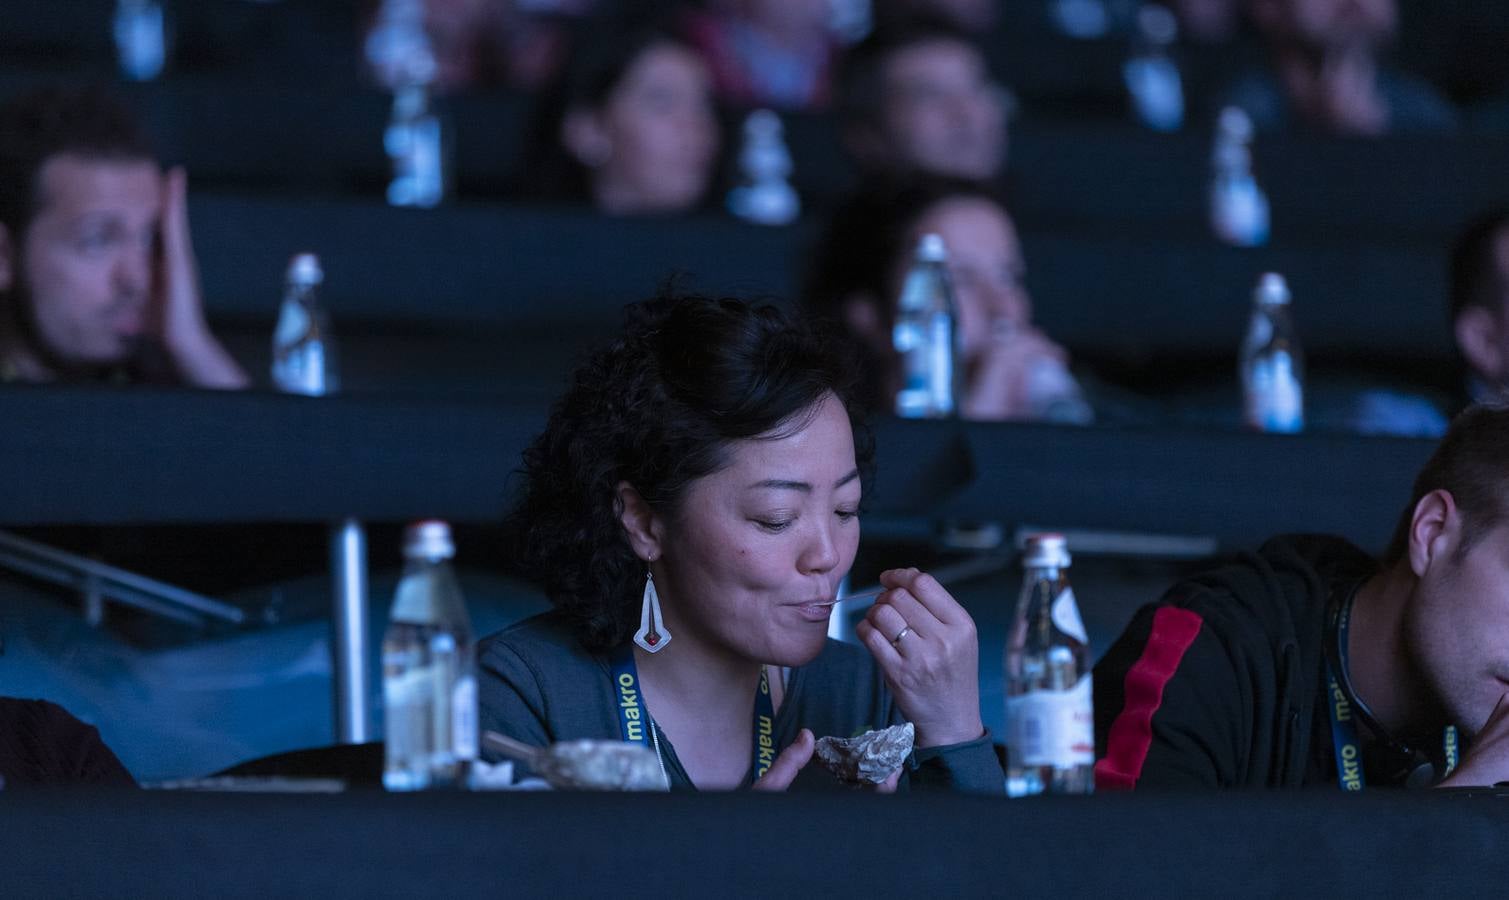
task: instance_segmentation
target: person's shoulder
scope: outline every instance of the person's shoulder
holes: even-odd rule
[[[481,640],[478,645],[478,656],[484,665],[500,668],[517,662],[536,670],[547,668],[599,666],[598,658],[582,645],[568,617],[555,609],[521,620]]]
[[[1164,596],[1159,604],[1196,612],[1206,624],[1223,623],[1235,626],[1254,622],[1273,627],[1307,618],[1323,603],[1329,584],[1336,579],[1362,577],[1374,563],[1368,555],[1344,539],[1328,535],[1298,534],[1277,536],[1266,541],[1256,551],[1239,553],[1177,583]]]

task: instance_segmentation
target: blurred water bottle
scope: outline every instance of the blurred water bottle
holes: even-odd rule
[[[895,402],[895,415],[905,418],[945,418],[955,414],[959,390],[958,342],[954,299],[947,270],[947,252],[942,238],[936,234],[926,234],[919,240],[913,264],[905,277],[897,305],[892,344],[900,359],[902,380]]]
[[[324,276],[318,257],[310,253],[300,253],[291,259],[287,272],[285,289],[273,337],[271,374],[274,385],[281,391],[319,397],[339,390],[337,357],[327,315],[317,295]]]
[[[402,207],[434,208],[444,199],[447,186],[446,168],[447,156],[443,122],[431,108],[429,87],[421,82],[403,86],[396,90],[391,117],[384,136],[385,149],[391,163],[393,175],[387,190],[387,198],[390,205]]]
[[[1265,244],[1269,236],[1269,202],[1253,176],[1251,148],[1254,130],[1249,114],[1237,107],[1226,107],[1219,115],[1212,153],[1213,175],[1209,198],[1212,229],[1219,239],[1234,246],[1253,247]]]
[[[373,28],[369,31],[364,48],[366,59],[377,81],[385,87],[394,91],[407,84],[431,82],[435,77],[437,65],[425,23],[424,0],[382,0]]]
[[[1111,30],[1112,16],[1105,0],[1051,0],[1050,14],[1053,23],[1062,34],[1069,37],[1086,40],[1104,37]]]
[[[113,22],[113,33],[121,72],[127,79],[135,81],[151,81],[160,75],[166,62],[167,36],[164,10],[158,0],[118,0]]]
[[[728,209],[738,217],[754,224],[779,226],[794,222],[800,214],[800,199],[787,180],[792,170],[792,159],[783,138],[783,127],[778,115],[768,110],[756,110],[746,118],[743,128],[743,143],[739,159],[742,181],[728,196]]]
[[[1136,12],[1132,54],[1123,67],[1123,76],[1136,114],[1142,123],[1153,130],[1165,132],[1177,131],[1182,126],[1184,115],[1184,94],[1179,70],[1170,53],[1178,33],[1178,23],[1172,12],[1159,4],[1145,4]]]
[[[394,599],[382,647],[385,738],[384,787],[394,791],[466,786],[478,744],[477,690],[473,640],[469,617],[451,564],[455,551],[449,526],[443,521],[416,522],[405,531],[403,552],[406,564]]]
[[[1093,706],[1088,638],[1066,573],[1071,561],[1064,536],[1055,534],[1029,535],[1024,550],[1024,581],[1005,649],[1006,737],[1008,756],[1007,789],[1011,797],[1048,793],[1081,794],[1093,792],[1094,735]]]
[[[1290,293],[1284,278],[1276,273],[1266,273],[1260,279],[1255,292],[1250,323],[1241,348],[1240,372],[1244,395],[1244,421],[1249,428],[1264,432],[1297,433],[1304,429],[1303,358],[1290,313]]]

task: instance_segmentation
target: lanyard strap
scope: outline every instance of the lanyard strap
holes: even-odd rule
[[[626,643],[615,652],[611,662],[611,670],[614,686],[622,741],[648,746],[653,723],[644,704],[636,666],[630,645]],[[756,779],[764,775],[773,763],[775,755],[774,722],[775,715],[767,671],[762,667],[755,702],[753,737],[754,774]]]
[[[1333,615],[1333,628],[1335,636],[1336,665],[1327,657],[1326,663],[1328,690],[1327,704],[1332,733],[1339,787],[1344,791],[1362,791],[1365,787],[1360,740],[1357,732],[1350,686],[1345,690],[1338,678],[1337,667],[1345,675],[1349,667],[1349,649],[1347,640],[1354,593],[1338,604]],[[1442,734],[1442,779],[1450,776],[1457,766],[1460,753],[1459,733],[1455,725],[1447,725]]]

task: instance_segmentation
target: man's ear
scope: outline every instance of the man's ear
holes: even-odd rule
[[[1505,359],[1502,330],[1506,324],[1489,309],[1481,306],[1469,306],[1459,313],[1454,323],[1454,335],[1460,352],[1473,372],[1486,380],[1495,383],[1503,381],[1509,374],[1509,360]]]
[[[1450,492],[1443,489],[1437,489],[1425,495],[1416,504],[1410,526],[1407,554],[1412,570],[1417,577],[1422,577],[1431,566],[1438,564],[1450,555],[1461,539],[1461,515]]]
[[[653,562],[661,557],[664,534],[663,520],[628,481],[621,481],[617,487],[617,498],[619,509],[619,519],[632,548],[639,558],[648,562]]]
[[[14,286],[15,278],[15,270],[18,263],[16,259],[16,249],[13,245],[8,228],[0,223],[0,293],[8,291]]]

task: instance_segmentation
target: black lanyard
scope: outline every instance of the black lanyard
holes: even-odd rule
[[[1362,749],[1355,723],[1359,713],[1372,731],[1406,755],[1419,756],[1410,748],[1396,744],[1376,722],[1352,690],[1349,680],[1348,632],[1357,586],[1353,586],[1344,598],[1333,604],[1330,619],[1331,645],[1326,656],[1327,686],[1327,708],[1331,727],[1339,787],[1344,791],[1362,791],[1366,785],[1362,761]],[[1457,728],[1449,724],[1443,731],[1443,778],[1448,777],[1457,765],[1460,750]]]
[[[625,642],[614,654],[611,667],[622,740],[650,747],[652,730],[655,726],[645,707],[631,645]],[[755,702],[753,737],[754,776],[757,780],[767,772],[775,758],[774,711],[767,671],[762,667]]]

